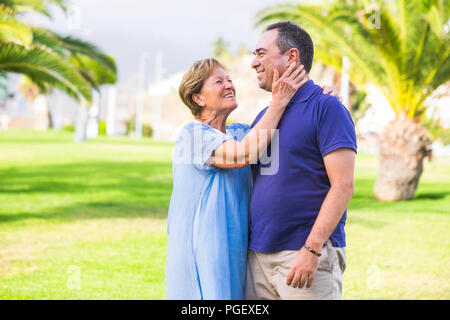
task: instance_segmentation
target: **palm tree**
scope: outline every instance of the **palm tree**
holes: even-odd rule
[[[117,69],[113,58],[105,54],[93,44],[70,36],[62,36],[50,30],[24,24],[18,18],[22,12],[35,11],[50,16],[48,6],[54,4],[66,11],[65,0],[0,0],[0,75],[6,75],[10,73],[19,73],[28,77],[39,89],[40,93],[45,93],[55,88],[60,88],[83,105],[89,105],[92,101],[92,90],[98,90],[101,85],[115,83],[117,79]]]
[[[230,54],[228,50],[228,43],[221,37],[219,37],[214,41],[213,46],[213,56],[219,59],[225,58],[230,56]]]
[[[63,89],[78,100],[83,98],[90,101],[91,97],[91,89],[89,84],[77,71],[69,61],[33,41],[33,33],[31,28],[17,20],[11,11],[4,8],[0,8],[0,73],[4,75],[11,73],[18,73],[26,75],[38,85],[43,90],[52,87],[58,87]]]
[[[350,73],[350,81],[361,89],[368,81],[378,86],[394,111],[396,116],[379,137],[379,150],[380,156],[379,175],[374,187],[376,199],[387,201],[413,199],[423,168],[424,157],[431,157],[431,140],[426,130],[420,122],[420,117],[426,109],[425,100],[441,85],[450,79],[450,51],[449,22],[450,2],[443,0],[422,1],[418,0],[378,1],[352,0],[338,0],[318,4],[282,5],[262,10],[257,17],[257,25],[261,26],[288,19],[304,27],[316,41],[315,48],[317,60],[341,71],[342,57],[347,56],[353,64]]]

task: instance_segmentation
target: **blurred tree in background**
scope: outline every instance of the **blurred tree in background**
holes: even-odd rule
[[[69,36],[63,36],[47,29],[26,24],[20,21],[23,13],[33,11],[50,17],[50,6],[54,4],[66,12],[67,8],[66,0],[0,0],[0,76],[4,77],[9,73],[17,73],[22,74],[29,78],[33,84],[38,87],[40,93],[46,93],[55,88],[61,89],[78,101],[88,105],[92,102],[92,89],[98,90],[100,85],[116,83],[117,78],[117,71],[114,59],[103,52],[91,43]]]
[[[213,45],[213,56],[218,59],[222,59],[227,57],[230,56],[230,53],[228,49],[228,44],[222,37],[218,37],[215,41]]]

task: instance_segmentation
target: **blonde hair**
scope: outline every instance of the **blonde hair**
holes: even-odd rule
[[[215,68],[219,68],[226,69],[219,61],[214,58],[208,58],[194,62],[184,76],[179,87],[179,95],[184,104],[190,109],[194,117],[200,115],[202,111],[202,107],[199,106],[193,99],[193,95],[200,93],[206,80],[211,74]]]

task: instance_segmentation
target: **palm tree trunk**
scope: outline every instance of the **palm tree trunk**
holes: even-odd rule
[[[390,122],[383,133],[378,137],[379,149],[379,175],[374,187],[374,192],[377,199],[383,201],[409,200],[413,198],[420,178],[423,170],[423,161],[426,156],[431,160],[432,151],[431,146],[432,142],[427,131],[419,121],[414,120],[401,116]]]
[[[87,131],[88,115],[88,111],[86,106],[83,102],[79,107],[77,118],[75,124],[75,132],[74,141],[77,142],[83,142],[87,141]]]
[[[44,131],[49,129],[49,121],[48,114],[49,110],[46,98],[43,94],[38,94],[37,96],[33,98],[32,102],[33,120],[33,127],[35,130]]]

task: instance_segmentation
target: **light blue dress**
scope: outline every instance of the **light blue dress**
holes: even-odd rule
[[[251,170],[249,166],[241,169],[222,169],[206,164],[212,152],[225,141],[231,139],[241,141],[250,127],[244,124],[234,123],[226,127],[227,134],[195,120],[184,126],[176,140],[173,155],[173,190],[169,209],[168,224],[168,244],[166,274],[166,299],[244,299],[244,289],[246,273],[246,260],[248,240],[248,210],[252,187]]]

